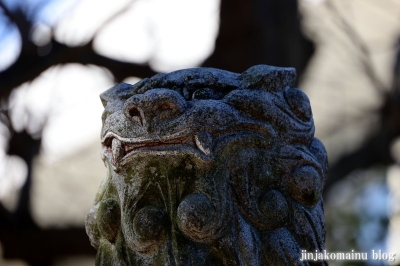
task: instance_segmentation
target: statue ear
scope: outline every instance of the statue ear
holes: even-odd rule
[[[108,91],[104,92],[101,94],[100,95],[100,99],[104,108],[105,108],[109,100],[109,97],[107,96],[110,96],[105,93]]]
[[[294,86],[296,78],[296,70],[293,68],[284,68],[265,65],[257,65],[250,68],[241,74],[239,78],[242,82],[245,88],[260,88],[265,90],[269,92],[276,92],[283,91],[285,88]]]

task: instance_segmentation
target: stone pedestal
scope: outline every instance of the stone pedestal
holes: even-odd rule
[[[323,251],[325,233],[323,207],[321,196],[327,169],[327,156],[323,145],[314,136],[314,127],[309,100],[301,90],[292,88],[295,78],[295,69],[258,65],[240,74],[209,68],[186,69],[145,79],[135,85],[119,84],[100,95],[104,106],[101,137],[103,159],[108,171],[96,197],[95,204],[87,217],[86,228],[92,244],[97,250],[96,265],[252,265],[327,265],[325,261],[308,262],[301,259],[302,251]]]

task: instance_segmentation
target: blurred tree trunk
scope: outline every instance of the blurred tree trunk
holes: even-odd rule
[[[221,0],[219,33],[215,45],[215,49],[213,53],[201,66],[220,68],[240,73],[254,65],[261,64],[265,64],[284,67],[295,67],[299,77],[303,72],[314,50],[314,44],[306,38],[301,31],[300,18],[297,0],[253,0],[249,1],[231,0]]]
[[[32,178],[33,159],[39,154],[41,142],[41,139],[35,139],[25,130],[21,132],[13,132],[11,137],[8,143],[8,149],[7,154],[19,156],[26,164],[28,170],[26,179],[21,189],[16,209],[13,214],[13,219],[17,225],[19,227],[27,229],[28,228],[35,228],[36,226],[31,214],[30,209],[30,201]]]

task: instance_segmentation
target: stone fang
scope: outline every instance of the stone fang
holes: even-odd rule
[[[114,162],[116,162],[120,160],[124,155],[124,150],[123,145],[119,139],[115,138],[112,141],[112,143],[111,148]]]
[[[210,133],[207,131],[201,130],[203,131],[199,131],[195,136],[195,141],[196,145],[200,151],[202,151],[205,155],[209,156],[211,155],[212,145],[213,141],[211,133]]]

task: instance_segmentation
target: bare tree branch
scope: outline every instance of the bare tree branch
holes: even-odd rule
[[[327,6],[336,17],[337,18],[341,28],[347,35],[348,37],[359,50],[361,54],[360,58],[360,62],[365,72],[367,77],[369,78],[375,89],[382,93],[386,93],[386,87],[382,81],[381,81],[373,67],[373,65],[369,49],[367,47],[358,33],[344,17],[333,3],[332,0],[329,0],[325,2]]]
[[[392,143],[400,134],[400,97],[399,93],[400,89],[400,52],[399,45],[398,50],[396,63],[391,90],[389,90],[379,78],[373,66],[369,50],[359,35],[342,15],[334,4],[330,0],[325,2],[328,7],[338,19],[341,25],[342,30],[347,34],[349,38],[360,51],[360,60],[366,75],[369,79],[374,87],[380,92],[384,100],[383,104],[379,110],[380,120],[379,131],[368,139],[360,148],[347,155],[342,156],[340,160],[330,167],[327,182],[324,188],[324,194],[326,194],[334,184],[345,178],[348,174],[357,169],[363,169],[380,164],[385,165],[394,163],[390,150]]]
[[[18,8],[16,10],[12,11],[8,8],[4,2],[0,0],[0,8],[2,8],[5,14],[11,22],[15,24],[17,27],[21,37],[22,43],[22,47],[21,52],[27,53],[31,53],[33,44],[29,41],[30,35],[30,31],[32,27],[32,23],[28,19],[26,15],[23,11]]]
[[[119,10],[119,11],[115,13],[111,16],[103,23],[102,24],[96,31],[93,36],[92,40],[94,40],[98,35],[101,30],[116,19],[117,18],[129,10],[130,6],[135,2],[137,1],[135,0],[131,0]]]
[[[158,74],[147,65],[143,65],[127,62],[123,62],[100,55],[93,50],[92,42],[87,43],[86,45],[75,47],[69,47],[66,45],[53,40],[51,42],[51,51],[45,56],[26,57],[21,55],[9,68],[2,72],[0,72],[0,98],[7,97],[14,88],[37,77],[43,72],[52,66],[60,64],[74,63],[78,63],[86,65],[91,64],[108,68],[115,77],[117,81],[122,81],[125,77],[134,76],[144,78]]]
[[[29,35],[29,31],[33,26],[24,13],[18,9],[14,12],[11,12],[4,3],[0,0],[0,6],[12,22],[16,24],[20,32],[23,42],[22,52],[14,63],[8,68],[0,73],[0,98],[7,98],[12,90],[16,87],[35,78],[52,66],[70,63],[91,64],[108,68],[118,83],[127,77],[132,76],[143,78],[155,75],[157,72],[151,69],[149,65],[145,64],[139,64],[128,62],[119,61],[99,54],[93,49],[93,39],[88,43],[84,45],[76,47],[70,47],[57,41],[53,38],[46,46],[51,50],[46,56],[39,56],[38,51],[39,47],[31,42]],[[96,36],[101,29],[120,15],[128,10],[128,7],[135,1],[132,0],[119,11],[112,16],[105,22],[99,28],[95,35]]]
[[[386,93],[385,101],[380,110],[380,127],[379,132],[369,138],[363,145],[363,146],[347,155],[343,156],[339,161],[330,167],[328,174],[327,182],[324,188],[324,193],[330,190],[333,185],[347,176],[348,174],[357,169],[364,169],[376,165],[386,165],[394,163],[391,152],[391,146],[394,140],[400,136],[400,102],[398,96],[395,96],[391,93]],[[399,71],[393,79],[400,79]],[[400,83],[393,83],[398,87]]]

